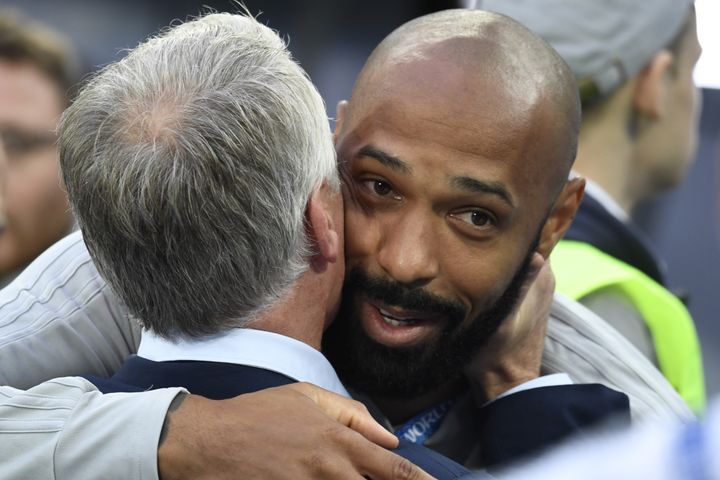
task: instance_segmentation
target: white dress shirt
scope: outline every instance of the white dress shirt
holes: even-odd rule
[[[183,338],[174,342],[159,336],[148,330],[143,331],[138,353],[139,356],[153,361],[171,361],[186,360],[230,363],[261,368],[279,373],[298,381],[311,383],[343,396],[350,396],[340,381],[334,369],[321,352],[298,340],[276,333],[248,328],[235,328],[226,332],[201,338]]]
[[[494,400],[497,400],[513,394],[532,389],[553,386],[572,385],[574,383],[567,373],[555,373],[538,377],[518,385],[498,395]]]

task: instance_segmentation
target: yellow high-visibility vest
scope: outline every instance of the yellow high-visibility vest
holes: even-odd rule
[[[556,277],[557,290],[570,298],[578,300],[602,289],[611,287],[623,293],[643,317],[653,340],[660,370],[696,414],[704,412],[706,399],[701,352],[693,320],[681,301],[661,285],[639,270],[603,252],[591,245],[583,242],[563,240],[555,248],[551,256],[551,265]]]

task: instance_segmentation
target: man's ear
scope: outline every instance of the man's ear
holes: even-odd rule
[[[342,238],[338,230],[343,225],[338,225],[333,214],[333,197],[340,194],[333,191],[324,181],[311,195],[306,208],[306,230],[308,237],[312,244],[313,252],[312,264],[314,268],[324,268],[324,263],[335,263],[343,252],[340,244]]]
[[[338,104],[336,110],[335,128],[332,136],[333,144],[336,144],[339,134],[342,130],[343,123],[345,119],[346,112],[348,104],[347,100],[341,100]]]
[[[542,230],[537,250],[544,258],[548,258],[553,248],[562,237],[570,226],[578,209],[583,197],[585,186],[585,179],[577,177],[568,181],[559,195],[551,212],[546,221]]]
[[[637,112],[643,116],[655,120],[661,118],[665,113],[664,105],[667,92],[666,74],[674,61],[674,55],[667,50],[662,50],[655,55],[647,66],[637,75],[633,95],[633,105]]]

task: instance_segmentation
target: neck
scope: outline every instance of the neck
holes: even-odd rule
[[[255,329],[268,331],[284,335],[306,343],[317,350],[321,350],[321,341],[324,329],[333,316],[332,310],[327,291],[312,272],[305,272],[293,285],[291,291],[254,321],[250,326]]]
[[[467,382],[462,378],[447,383],[423,395],[417,396],[410,400],[393,398],[373,397],[373,401],[393,425],[397,425],[406,421],[415,415],[439,403],[457,396],[468,388]]]
[[[581,175],[594,181],[608,193],[620,206],[626,212],[631,212],[639,199],[634,188],[633,174],[631,167],[631,152],[626,150],[618,139],[616,135],[605,135],[594,132],[581,136],[577,157],[573,170]],[[613,145],[610,149],[607,145]]]
[[[631,97],[634,82],[629,82],[603,104],[588,112],[584,118],[580,133],[577,158],[573,170],[595,182],[605,190],[626,212],[630,213],[637,203],[645,196],[644,177],[635,159],[635,143],[630,129],[631,119]]]

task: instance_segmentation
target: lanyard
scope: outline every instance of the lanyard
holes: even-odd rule
[[[436,405],[420,413],[412,418],[396,429],[395,433],[399,437],[413,443],[422,445],[438,430],[447,413],[453,404],[455,400],[447,400]]]

